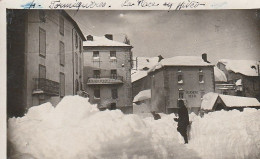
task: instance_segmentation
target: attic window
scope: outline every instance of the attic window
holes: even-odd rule
[[[182,72],[181,69],[178,69],[178,72]]]
[[[251,66],[251,68],[256,70],[256,66],[252,65],[254,66]]]
[[[182,75],[178,75],[178,83],[181,84],[183,83],[183,76]]]
[[[203,69],[199,68],[199,72],[202,72],[202,70]]]

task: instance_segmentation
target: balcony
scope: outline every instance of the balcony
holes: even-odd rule
[[[123,82],[123,77],[121,76],[99,76],[101,77],[97,76],[93,76],[95,77],[89,77],[87,81],[87,85],[98,85],[96,84],[102,85],[107,84],[105,85],[114,84],[122,84]]]
[[[34,86],[33,95],[38,94],[44,94],[52,96],[59,96],[59,83],[54,81],[49,80],[44,78],[35,78],[33,79],[34,81],[35,86],[34,84]]]

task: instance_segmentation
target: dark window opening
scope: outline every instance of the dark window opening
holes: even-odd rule
[[[64,43],[60,41],[59,49],[60,55],[60,65],[64,66],[65,64],[65,50]]]
[[[93,51],[93,57],[99,57],[99,51]]]
[[[112,95],[112,99],[117,99],[118,97],[118,92],[116,88],[115,88],[111,90]]]
[[[110,57],[116,57],[116,51],[110,51]]]
[[[110,110],[116,110],[116,103],[111,103],[110,108]]]
[[[199,81],[200,83],[204,83],[204,78],[203,80],[204,76],[203,75],[199,75]]]
[[[94,78],[100,78],[100,70],[93,70]]]
[[[40,28],[39,31],[39,54],[44,57],[46,56],[46,31]]]
[[[94,98],[100,98],[100,88],[94,88]]]
[[[183,83],[183,76],[182,75],[178,75],[178,83]]]
[[[61,35],[64,35],[64,20],[60,15],[59,20],[59,30]]]
[[[42,65],[39,65],[39,78],[43,78],[46,79],[46,67]]]
[[[63,97],[65,96],[65,74],[64,73],[60,73],[60,96]]]
[[[111,78],[113,79],[117,79],[117,70],[111,70]]]

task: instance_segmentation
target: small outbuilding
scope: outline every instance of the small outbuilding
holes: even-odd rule
[[[210,92],[203,96],[201,107],[201,112],[206,112],[222,110],[231,110],[236,109],[241,111],[245,108],[254,108],[258,109],[260,108],[260,104],[258,100],[256,98],[246,97],[236,96],[226,95]]]

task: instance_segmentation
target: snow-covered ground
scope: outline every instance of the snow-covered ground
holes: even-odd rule
[[[200,158],[204,159],[235,158],[260,158],[260,110],[250,109],[245,109],[243,113],[235,110],[227,112],[223,111],[214,112],[207,114],[202,118],[193,114],[189,114],[192,121],[189,144],[183,144],[183,139],[176,130],[177,123],[173,121],[175,114],[165,115],[161,115],[163,119],[155,120],[151,117],[144,118],[134,114],[128,115],[124,115],[120,110],[108,111],[99,111],[95,105],[91,105],[87,99],[77,96],[66,96],[55,108],[49,103],[31,108],[27,114],[21,118],[12,118],[8,120],[8,139],[12,146],[12,150],[13,158],[22,158],[21,156],[28,159],[32,158],[43,159],[65,159],[108,158],[119,159],[136,158],[149,159],[153,158],[160,159],[189,159]]]

